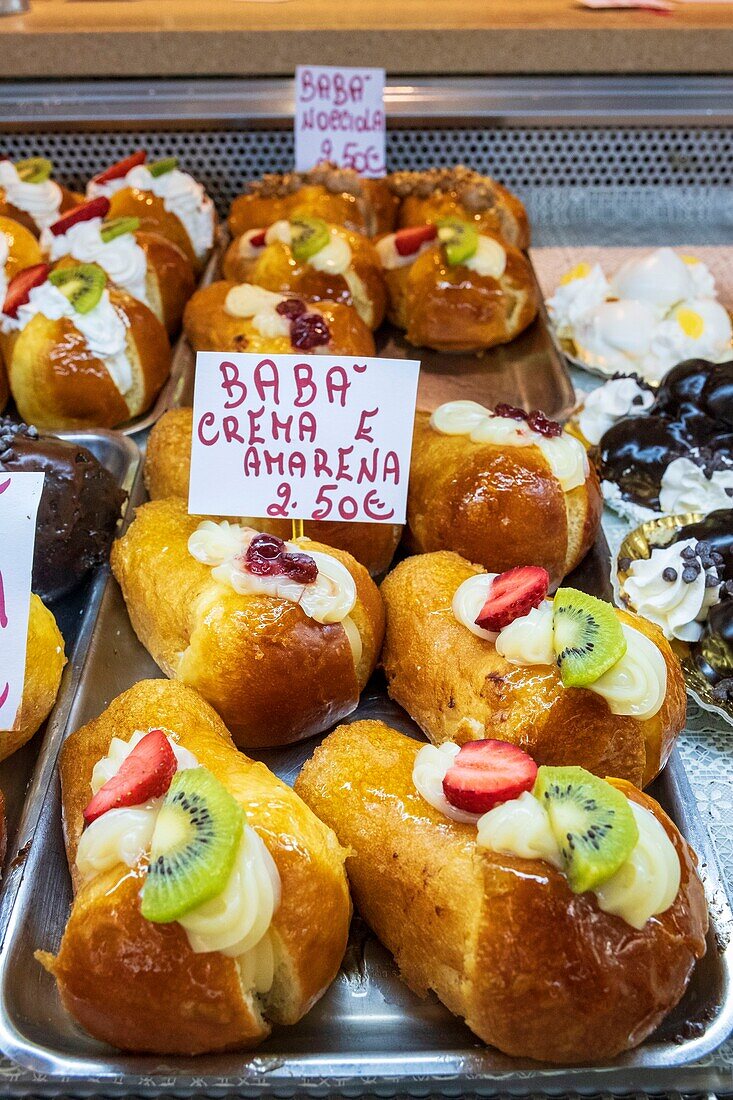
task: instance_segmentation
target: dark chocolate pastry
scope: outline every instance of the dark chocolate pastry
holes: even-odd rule
[[[87,448],[51,435],[42,435],[33,427],[0,418],[0,471],[17,472],[45,472],[45,481],[38,514],[32,583],[33,591],[45,602],[52,602],[76,587],[90,570],[106,560],[125,496],[116,484],[113,477]]]
[[[624,498],[659,511],[659,494],[664,473],[670,462],[685,456],[704,468],[708,477],[716,470],[733,468],[733,363],[714,364],[703,360],[689,360],[673,368],[661,383],[654,403],[647,412],[620,419],[605,433],[593,454],[601,479],[618,484]]]
[[[720,555],[721,561],[715,563],[722,580],[733,582],[733,507],[712,512],[699,522],[681,528],[675,538],[675,542],[685,541],[692,538],[696,539],[708,545],[713,552]]]
[[[692,648],[693,659],[705,678],[717,688],[726,681],[733,681],[733,598],[727,596],[710,609],[700,640]]]

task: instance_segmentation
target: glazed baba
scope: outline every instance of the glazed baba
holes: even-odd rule
[[[195,290],[195,278],[192,264],[180,248],[159,234],[140,231],[139,217],[109,218],[110,200],[103,195],[81,204],[42,232],[40,242],[45,258],[52,264],[70,266],[81,263],[93,263],[102,268],[111,284],[147,305],[172,335],[180,328],[185,303]]]
[[[227,225],[233,237],[239,237],[248,230],[266,227],[295,215],[308,215],[370,237],[393,229],[398,200],[384,180],[364,178],[351,169],[340,168],[330,162],[322,162],[309,171],[280,174],[265,174],[261,179],[250,181],[244,193],[233,200]]]
[[[363,721],[336,729],[306,762],[295,789],[335,834],[348,853],[346,867],[357,909],[395,959],[404,982],[422,998],[432,990],[449,1010],[462,1018],[479,1038],[514,1057],[568,1064],[604,1061],[641,1043],[679,1001],[706,946],[707,910],[695,854],[656,801],[620,779],[605,781],[578,767],[540,767],[520,748],[490,739],[463,745],[424,746],[378,721]]]
[[[21,418],[45,429],[70,429],[117,426],[148,410],[169,375],[171,351],[165,328],[146,305],[108,283],[106,273],[96,264],[65,265],[53,270],[45,263],[21,271],[8,286],[0,318],[0,341],[11,393]]]
[[[0,295],[4,301],[10,281],[23,269],[39,264],[43,258],[37,241],[31,232],[18,222],[8,217],[0,216]],[[5,367],[0,355],[0,414],[4,409],[9,397],[9,389]]]
[[[680,256],[670,248],[661,248],[643,257],[632,257],[622,264],[609,282],[599,266],[581,262],[564,276],[554,294],[547,302],[548,312],[558,335],[570,352],[583,364],[605,374],[634,373],[656,384],[677,364],[686,359],[699,358],[719,362],[733,358],[733,331],[729,314],[715,297],[715,281],[709,269],[694,256]]]
[[[388,691],[433,742],[478,740],[489,735],[523,746],[543,765],[580,765],[601,776],[614,775],[640,786],[647,786],[664,766],[686,717],[685,683],[678,659],[658,628],[643,618],[617,609],[603,601],[570,588],[562,588],[548,600],[549,576],[543,568],[520,566],[501,574],[484,572],[455,553],[441,552],[411,557],[398,565],[381,585],[388,623],[382,657]]]
[[[145,484],[151,499],[176,498],[188,502],[193,426],[193,411],[189,408],[169,409],[153,427],[147,443],[144,470]],[[348,553],[364,566],[372,576],[381,575],[388,569],[400,540],[402,526],[385,523],[351,523],[323,521],[313,522],[305,521],[304,528],[308,536]],[[245,517],[241,523],[286,539],[292,533],[292,522],[285,520]]]
[[[177,157],[167,157],[151,163],[144,150],[140,150],[95,175],[87,186],[87,198],[107,197],[110,202],[109,218],[137,217],[142,231],[159,234],[180,248],[199,274],[203,269],[215,245],[217,220],[214,205],[202,185],[187,173],[179,170]]]
[[[693,512],[708,512],[729,506],[733,492],[733,363],[720,365],[701,360],[691,360],[680,364],[669,373],[657,391],[655,401],[643,411],[630,410],[612,423],[601,437],[593,456],[599,471],[606,502],[640,521],[661,513],[672,515]]]
[[[126,495],[118,486],[113,476],[85,446],[39,432],[35,427],[0,417],[0,472],[39,472],[44,474],[44,484],[37,516],[32,582],[33,591],[45,602],[54,602],[78,586],[94,568],[106,561]]]
[[[404,332],[409,343],[442,351],[479,351],[513,340],[535,319],[538,306],[538,296],[533,274],[526,256],[515,246],[466,220],[451,217],[399,230],[382,238],[376,243],[389,292],[389,319]]]
[[[388,178],[389,187],[400,201],[398,225],[404,228],[433,223],[445,218],[453,218],[469,221],[477,232],[501,239],[519,249],[528,249],[530,241],[529,223],[524,206],[518,198],[495,180],[459,164],[451,168],[440,168],[424,171],[402,171],[394,173]]]
[[[342,850],[335,836],[290,789],[264,766],[237,751],[224,724],[199,695],[183,685],[148,679],[118,697],[99,718],[72,734],[63,746],[60,763],[65,840],[76,895],[57,956],[38,951],[37,958],[54,975],[66,1010],[94,1037],[121,1049],[160,1054],[189,1054],[256,1047],[276,1025],[294,1024],[310,1009],[335,978],[346,946],[351,908]]]
[[[260,747],[291,743],[325,730],[357,708],[359,696],[375,666],[383,639],[384,615],[379,593],[364,567],[343,552],[305,538],[290,543],[238,523],[212,521],[189,515],[185,502],[169,498],[141,506],[126,533],[113,545],[112,564],[137,636],[166,675],[196,688],[221,716],[239,747]]]
[[[15,728],[11,730],[0,730],[0,761],[5,759],[29,741],[47,718],[56,701],[63,671],[66,661],[64,642],[53,614],[36,594],[32,592],[30,601],[24,683],[21,704]]]
[[[296,296],[310,302],[329,301],[352,306],[370,329],[376,329],[384,318],[386,307],[386,291],[378,255],[372,243],[366,237],[338,225],[330,225],[320,218],[302,214],[286,220],[279,220],[268,227],[249,230],[233,241],[225,256],[223,270],[226,280],[251,283],[275,292]]]
[[[602,502],[598,479],[581,443],[540,412],[531,413],[503,404],[492,411],[470,400],[444,403],[432,413],[416,412],[407,509],[407,543],[417,553],[450,549],[496,573],[517,565],[538,564],[547,569],[554,586],[576,566],[594,543],[599,526]]]
[[[309,302],[247,283],[239,284],[228,281],[218,281],[197,291],[186,306],[184,317],[184,330],[195,352],[209,350],[260,353],[294,353],[301,352],[374,356],[375,352],[373,335],[354,308],[337,302]]]
[[[0,215],[10,218],[19,223],[35,237],[39,236],[42,230],[57,220],[59,216],[77,205],[81,198],[52,179],[53,163],[44,157],[32,157],[15,163],[7,159],[0,160]]]

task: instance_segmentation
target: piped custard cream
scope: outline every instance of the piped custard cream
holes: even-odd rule
[[[538,447],[564,491],[568,492],[584,484],[589,472],[588,458],[584,447],[577,439],[565,432],[555,437],[546,436],[532,429],[527,422],[495,414],[474,401],[461,400],[446,403],[438,407],[431,415],[430,424],[434,431],[453,436],[467,436],[473,443],[482,443],[505,447]]]
[[[274,975],[274,954],[269,928],[280,901],[281,883],[277,868],[265,844],[253,828],[245,824],[233,869],[221,893],[180,917],[177,921],[183,928],[194,953],[217,951],[237,960],[245,987],[265,994],[271,987]],[[122,863],[132,868],[149,852],[157,816],[163,803],[162,796],[137,806],[109,810],[95,820],[82,832],[75,862],[83,883]],[[136,731],[127,743],[116,736],[111,741],[107,755],[96,764],[92,774],[91,787],[94,794],[118,772],[125,759],[149,731]],[[199,763],[194,755],[176,742],[174,734],[166,736],[175,756],[178,771],[198,767]]]
[[[546,809],[532,793],[525,791],[516,798],[504,802],[482,815],[469,813],[451,806],[443,792],[443,780],[458,754],[460,746],[446,741],[441,746],[425,745],[416,755],[413,771],[413,782],[420,795],[439,812],[460,823],[477,826],[477,846],[491,851],[524,859],[542,860],[561,870],[563,861]],[[673,904],[679,890],[681,871],[677,853],[663,826],[651,812],[629,800],[638,829],[638,840],[626,860],[612,876],[592,890],[600,910],[617,916],[636,929],[641,930],[651,917],[663,912]]]
[[[494,643],[497,651],[509,663],[521,666],[541,665],[548,666],[555,664],[552,601],[546,600],[496,633],[481,628],[476,623],[497,574],[478,574],[469,578],[460,585],[453,598],[452,607],[455,618],[474,634]],[[613,714],[632,716],[642,721],[652,717],[662,708],[666,694],[667,672],[665,660],[657,646],[645,635],[622,622],[621,626],[627,646],[625,654],[601,677],[583,688],[603,696]]]

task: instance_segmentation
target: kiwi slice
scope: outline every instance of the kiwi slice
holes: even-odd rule
[[[291,234],[291,250],[295,259],[300,261],[307,260],[326,246],[330,240],[330,233],[327,223],[319,218],[304,215],[290,220]]]
[[[595,682],[624,656],[627,646],[621,625],[611,605],[597,598],[570,588],[560,588],[556,593],[553,605],[553,644],[563,683],[570,687],[583,687]]]
[[[622,793],[610,784],[582,768],[574,766],[560,767],[540,766],[533,793],[547,811],[552,831],[560,849],[565,871],[571,890],[577,894],[593,889],[609,879],[629,857],[638,840],[638,826],[628,801]]]
[[[233,868],[244,825],[244,814],[239,804],[215,776],[204,767],[178,771],[174,776],[156,821],[152,839],[149,868],[142,892],[141,912],[146,919],[156,923],[167,923],[174,921],[222,892]]]
[[[100,233],[102,240],[107,243],[123,235],[136,232],[140,227],[140,218],[132,216],[123,216],[103,223]]]
[[[74,266],[58,268],[51,272],[49,276],[49,282],[64,294],[72,304],[76,312],[83,314],[89,313],[99,302],[106,285],[107,279],[105,272],[97,264],[81,264]]]
[[[457,218],[448,218],[437,221],[438,237],[444,248],[447,261],[450,266],[460,265],[476,253],[478,246],[478,233],[472,224]]]
[[[166,157],[148,164],[147,167],[149,172],[152,177],[157,178],[166,174],[174,170],[178,165],[178,157]]]
[[[40,157],[33,157],[18,161],[15,165],[16,171],[21,180],[27,183],[37,184],[47,181],[51,176],[53,172],[53,165],[51,161],[46,158]]]

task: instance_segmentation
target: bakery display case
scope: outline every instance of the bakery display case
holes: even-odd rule
[[[631,607],[611,609],[619,547],[630,525],[603,505],[596,453],[609,413],[587,398],[598,382],[567,359],[550,299],[564,269],[584,264],[584,250],[674,248],[715,274],[722,309],[733,303],[729,266],[733,81],[691,77],[681,98],[675,78],[455,78],[388,81],[387,184],[355,180],[339,172],[293,178],[292,83],[278,79],[0,84],[3,155],[16,166],[43,163],[77,200],[71,218],[102,235],[172,230],[150,179],[189,173],[212,234],[198,248],[194,232],[175,243],[193,271],[174,310],[172,366],[136,419],[61,434],[96,453],[128,496],[111,559],[58,612],[70,662],[45,732],[1,766],[8,799],[9,847],[0,902],[0,1090],[5,1095],[471,1095],[725,1093],[733,1083],[733,932],[729,730],[724,713],[688,701],[675,647]],[[321,351],[422,360],[406,531],[390,525],[306,524],[304,540],[277,521],[217,523],[186,514],[195,350]],[[474,850],[492,830],[478,821],[524,797],[551,822],[560,782],[577,782],[581,765],[590,793],[618,824],[619,850],[605,846],[606,819],[593,834],[611,870],[556,843],[542,849],[557,923],[568,934],[557,952],[539,937],[525,950],[487,904]],[[138,867],[148,848],[169,858],[157,827],[173,798],[208,800],[219,861],[254,876],[262,935],[235,935],[211,908],[199,922]],[[641,835],[652,851],[647,877],[659,894],[640,918],[601,890],[637,851]],[[498,802],[482,799],[455,761],[474,745],[503,745],[512,782]],[[525,873],[543,882],[535,854],[489,841],[496,913]],[[106,814],[138,814],[143,846],[116,880],[98,824]],[[727,382],[710,397],[711,363],[695,374],[694,417],[708,416],[726,449],[730,414]],[[717,592],[729,563],[725,530],[716,548],[695,549],[679,564]],[[501,978],[467,970],[447,932],[489,943]],[[201,867],[185,881],[200,907],[215,904],[230,879],[198,855]],[[648,418],[666,398],[640,379],[616,401]],[[87,318],[107,292],[72,267],[75,310]],[[465,859],[481,929],[445,874],[450,861]],[[45,266],[10,308],[72,281]],[[4,347],[15,405],[23,404],[14,359],[22,337]],[[349,848],[357,910],[350,926],[344,850]],[[533,615],[533,656],[511,628]],[[517,904],[544,917],[542,887]],[[195,998],[207,987],[211,1011],[202,1029]],[[348,774],[361,752],[358,797]],[[423,773],[411,761],[427,736]],[[153,785],[144,753],[158,754]],[[516,919],[528,944],[538,930]],[[592,746],[571,736],[592,728]]]

